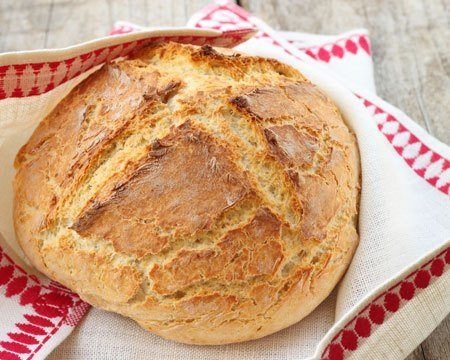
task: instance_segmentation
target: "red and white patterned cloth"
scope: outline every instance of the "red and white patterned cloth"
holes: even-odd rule
[[[123,22],[117,23],[112,32],[115,36],[57,51],[0,55],[0,121],[0,182],[3,190],[0,194],[0,277],[0,359],[43,359],[52,351],[55,359],[143,358],[166,359],[178,357],[196,359],[294,359],[309,358],[402,359],[419,344],[450,311],[450,149],[427,133],[399,110],[377,97],[374,83],[370,41],[366,30],[357,30],[336,36],[325,36],[288,32],[278,32],[233,3],[218,0],[193,16],[188,26],[219,31],[167,29],[150,31],[136,25]],[[92,68],[150,42],[167,40],[232,47],[248,53],[276,58],[297,68],[333,98],[358,138],[362,161],[362,192],[359,227],[361,242],[345,278],[329,298],[302,322],[276,334],[256,341],[219,347],[194,347],[165,341],[142,330],[130,320],[93,308],[66,342],[57,347],[70,333],[89,307],[73,293],[33,272],[21,259],[22,255],[15,242],[11,224],[11,200],[10,181],[13,174],[11,163],[15,153],[41,118]]]

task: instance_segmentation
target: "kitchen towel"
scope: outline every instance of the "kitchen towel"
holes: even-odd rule
[[[0,185],[0,233],[4,239],[0,255],[0,359],[42,359],[54,349],[50,359],[94,359],[139,358],[170,359],[180,356],[191,359],[313,359],[371,358],[402,359],[428,335],[450,311],[450,148],[429,135],[402,112],[377,97],[374,82],[370,43],[367,31],[360,29],[336,36],[326,36],[276,31],[235,4],[219,0],[193,16],[187,25],[201,30],[173,29],[152,30],[124,22],[117,23],[112,32],[115,36],[65,49],[0,55]],[[360,244],[348,272],[334,292],[308,317],[294,326],[262,339],[246,343],[215,347],[190,346],[166,341],[141,329],[133,322],[120,316],[92,308],[82,321],[80,320],[89,307],[70,291],[32,271],[23,260],[11,226],[11,196],[12,160],[18,148],[27,138],[40,119],[79,81],[103,62],[121,56],[149,42],[168,40],[231,47],[247,53],[276,58],[297,68],[332,98],[357,136],[361,154],[362,170],[362,189],[359,224]],[[77,328],[64,343],[57,347],[77,324]]]

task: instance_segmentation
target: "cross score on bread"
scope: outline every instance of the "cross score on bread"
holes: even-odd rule
[[[143,327],[164,337],[185,343],[218,344],[249,340],[267,335],[297,322],[312,311],[332,290],[348,266],[358,242],[356,227],[360,180],[359,157],[355,137],[346,126],[336,106],[297,71],[277,61],[231,53],[225,50],[170,43],[145,48],[125,59],[105,65],[71,91],[41,123],[16,159],[14,226],[25,253],[40,271],[80,294],[82,298],[93,305],[131,317]]]

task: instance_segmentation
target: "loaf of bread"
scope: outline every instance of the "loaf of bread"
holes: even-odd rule
[[[217,49],[169,43],[145,48],[126,59],[107,64],[73,89],[40,124],[16,157],[14,221],[17,237],[26,255],[38,270],[76,292],[92,305],[130,317],[146,329],[168,339],[192,344],[222,344],[259,338],[298,322],[327,297],[348,267],[358,242],[357,227],[357,210],[359,194],[359,157],[355,137],[347,127],[335,105],[296,70],[274,60],[235,54]]]

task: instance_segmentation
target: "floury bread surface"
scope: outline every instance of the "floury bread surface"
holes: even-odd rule
[[[358,242],[356,227],[359,190],[359,159],[356,142],[334,104],[297,71],[276,61],[212,49],[170,43],[143,49],[128,59],[106,65],[76,87],[42,122],[16,157],[15,198],[14,216],[17,236],[25,253],[38,270],[73,290],[92,305],[131,317],[143,327],[163,337],[186,343],[219,344],[249,340],[267,335],[295,323],[311,312],[332,290],[347,268]]]

